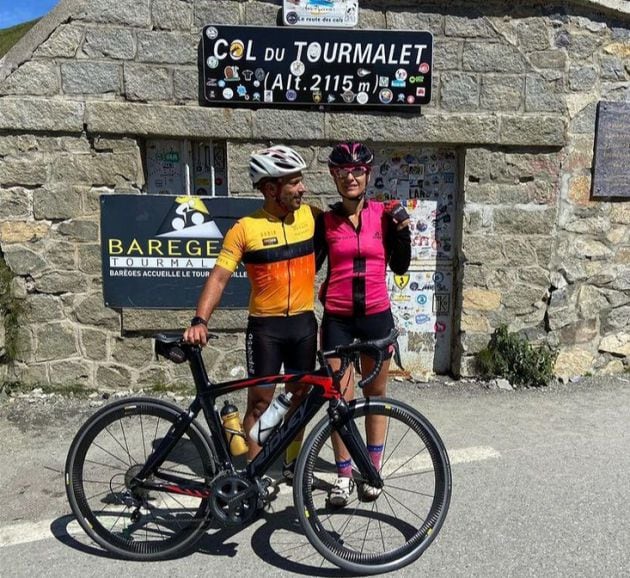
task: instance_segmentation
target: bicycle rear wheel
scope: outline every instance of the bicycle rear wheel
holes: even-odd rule
[[[309,540],[324,558],[343,569],[354,573],[373,574],[399,569],[417,559],[435,538],[443,523],[449,506],[451,491],[451,473],[447,453],[437,432],[424,416],[406,404],[385,398],[371,398],[350,403],[351,415],[365,444],[365,424],[367,415],[387,416],[386,434],[382,459],[381,475],[384,482],[382,493],[376,500],[368,501],[359,489],[362,481],[360,473],[354,470],[355,488],[346,507],[336,508],[329,504],[328,493],[337,476],[331,437],[332,428],[328,416],[319,422],[305,441],[296,466],[294,486],[294,499],[301,523]]]
[[[125,558],[136,560],[157,560],[181,554],[202,535],[209,513],[208,500],[198,496],[136,488],[132,488],[132,479],[138,473],[148,457],[178,418],[182,410],[163,401],[144,398],[137,398],[116,402],[101,409],[82,426],[71,445],[66,463],[66,489],[71,508],[79,523],[89,536],[105,549]],[[186,481],[204,483],[212,478],[215,470],[212,445],[194,421],[152,478],[158,480],[161,473]]]

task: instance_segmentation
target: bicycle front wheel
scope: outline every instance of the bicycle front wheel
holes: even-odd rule
[[[353,573],[374,574],[396,570],[416,560],[435,538],[443,523],[449,506],[451,491],[451,473],[447,453],[437,432],[424,416],[406,404],[385,398],[371,398],[350,403],[351,416],[366,444],[366,417],[386,416],[385,437],[380,473],[385,485],[377,499],[362,491],[362,476],[354,469],[354,481],[348,503],[343,507],[334,507],[329,503],[328,494],[337,477],[335,458],[331,441],[332,427],[327,416],[317,424],[303,445],[296,467],[294,486],[294,499],[301,523],[309,540],[324,558],[343,569]]]
[[[180,555],[202,535],[209,513],[208,500],[199,496],[133,487],[133,480],[149,456],[181,414],[182,410],[166,402],[145,398],[135,398],[114,403],[103,408],[88,420],[78,432],[70,447],[65,469],[67,495],[73,512],[82,527],[90,537],[105,549],[125,558],[135,560],[156,560]],[[212,446],[194,421],[150,480],[159,480],[162,474],[166,477],[171,476],[173,486],[181,486],[187,482],[208,482],[215,471]]]

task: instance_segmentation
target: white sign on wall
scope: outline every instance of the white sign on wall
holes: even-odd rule
[[[355,27],[358,21],[358,0],[284,0],[283,7],[283,20],[285,25],[337,27]]]

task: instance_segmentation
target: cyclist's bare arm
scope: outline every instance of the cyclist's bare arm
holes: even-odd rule
[[[208,321],[220,301],[225,288],[232,274],[232,272],[216,264],[205,283],[198,301],[196,311],[196,316]],[[189,343],[198,344],[205,347],[207,340],[207,326],[203,324],[187,327],[184,333],[184,340]]]

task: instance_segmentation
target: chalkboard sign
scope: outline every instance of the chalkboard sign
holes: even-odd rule
[[[616,102],[600,102],[598,106],[596,129],[594,167],[592,196],[596,198],[609,197],[630,197],[630,103]]]
[[[433,38],[429,32],[414,31],[316,29],[210,25],[203,29],[202,52],[202,78],[205,103],[240,106],[290,105],[356,108],[377,107],[384,109],[416,108],[431,101],[431,87]]]

